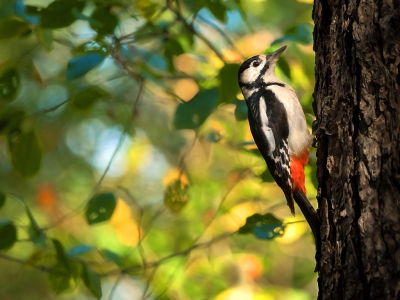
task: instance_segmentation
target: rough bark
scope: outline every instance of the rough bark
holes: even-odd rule
[[[316,53],[316,81],[314,97],[314,111],[320,126],[317,136],[318,146],[318,163],[317,176],[319,181],[318,200],[321,223],[322,248],[318,250],[319,280],[319,299],[400,299],[400,90],[400,0],[339,0],[333,1],[315,0],[313,18],[315,22],[314,39],[314,49]]]

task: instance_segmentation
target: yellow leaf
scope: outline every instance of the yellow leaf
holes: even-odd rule
[[[130,207],[122,199],[118,199],[116,207],[110,222],[114,229],[117,237],[119,241],[123,244],[127,246],[136,246],[139,241],[139,230],[141,230],[138,225],[136,221],[132,217],[132,212]]]
[[[216,297],[215,300],[244,300],[244,299],[248,300],[252,300],[254,299],[253,294],[250,288],[246,286],[239,286],[241,287],[237,287],[225,290]]]
[[[174,86],[174,92],[177,96],[186,101],[190,100],[191,99],[198,93],[199,89],[199,88],[196,83],[193,79],[179,79]]]
[[[281,237],[277,237],[276,240],[278,243],[285,244],[290,244],[299,239],[307,230],[308,226],[306,222],[299,222],[301,223],[296,223],[287,225],[285,229],[284,235]],[[289,218],[285,219],[285,222],[297,221],[300,219],[296,218]]]
[[[188,185],[183,182],[179,179],[174,182],[168,186],[164,196],[164,203],[165,205],[171,212],[176,214],[180,212],[186,205],[188,201],[188,196],[187,192],[188,188]]]

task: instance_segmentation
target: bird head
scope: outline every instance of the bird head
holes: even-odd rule
[[[246,86],[248,87],[254,85],[257,81],[262,80],[268,83],[268,77],[275,78],[274,72],[277,61],[279,57],[287,47],[286,45],[277,50],[271,54],[267,55],[260,55],[254,56],[243,62],[240,68],[239,67],[238,78],[239,84],[241,88]]]

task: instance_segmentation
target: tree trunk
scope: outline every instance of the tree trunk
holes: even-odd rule
[[[400,91],[400,0],[339,0],[333,1],[315,0],[313,18],[315,22],[314,47],[316,54],[316,77],[314,111],[319,123],[317,156],[318,160],[317,176],[319,181],[318,200],[321,223],[322,249],[318,249],[317,262],[319,266],[319,299],[400,299]]]

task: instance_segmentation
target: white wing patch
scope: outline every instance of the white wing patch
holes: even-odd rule
[[[260,97],[259,106],[259,111],[261,123],[261,128],[264,135],[268,142],[269,146],[269,151],[268,155],[271,156],[276,147],[275,143],[275,139],[272,131],[270,127],[268,126],[269,124],[267,113],[267,109],[264,97]]]

